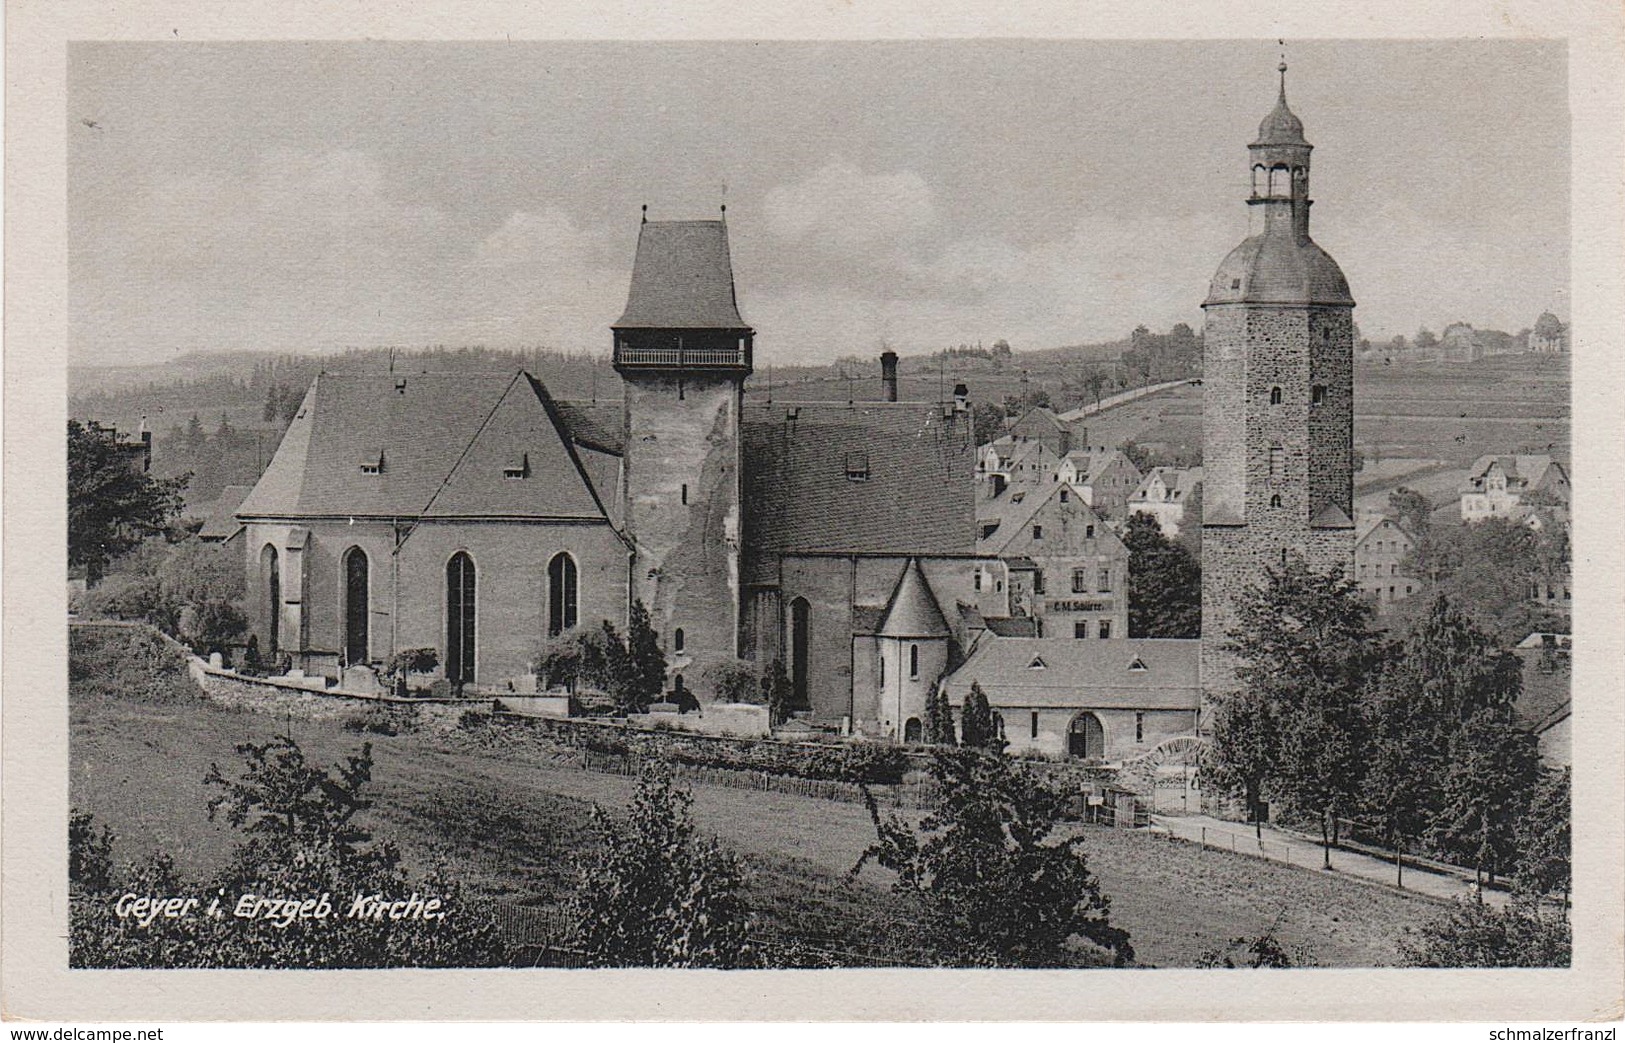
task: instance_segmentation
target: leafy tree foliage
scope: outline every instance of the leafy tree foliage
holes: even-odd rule
[[[1402,486],[1392,491],[1388,498],[1389,511],[1406,531],[1420,539],[1430,531],[1434,505],[1428,497],[1415,490]]]
[[[577,865],[577,888],[567,908],[575,929],[574,943],[591,966],[738,967],[750,963],[749,912],[742,895],[742,869],[738,860],[710,840],[698,839],[691,817],[691,794],[673,785],[669,769],[652,761],[645,768],[626,818],[618,821],[595,805],[592,820],[598,842],[591,855]]]
[[[1279,763],[1279,724],[1274,717],[1275,709],[1267,694],[1250,689],[1239,689],[1218,698],[1211,725],[1211,748],[1216,752],[1204,767],[1204,780],[1221,791],[1239,794],[1260,838],[1266,788]]]
[[[1519,857],[1514,870],[1518,887],[1535,902],[1551,894],[1561,894],[1564,907],[1571,887],[1571,769],[1544,773],[1534,792],[1528,809],[1517,825],[1516,835]]]
[[[794,687],[782,658],[775,657],[768,669],[764,683],[764,690],[772,724],[776,726],[789,719],[794,699]]]
[[[650,614],[640,598],[634,601],[629,614],[626,647],[628,682],[628,703],[640,709],[646,708],[649,703],[660,699],[665,689],[667,662],[659,637],[652,626]]]
[[[162,533],[182,508],[181,493],[188,480],[184,477],[160,481],[131,464],[130,456],[112,434],[86,427],[74,420],[68,420],[68,545],[70,566],[84,566],[89,584],[95,585],[112,561],[133,549],[149,536]]]
[[[95,831],[92,813],[75,808],[70,813],[69,836],[69,886],[94,894],[113,890],[115,869],[112,854],[114,838],[109,828],[103,825],[99,833]]]
[[[978,682],[973,682],[961,708],[960,743],[965,747],[997,752],[1002,750],[1005,744],[998,734],[997,723],[985,692]]]
[[[870,860],[899,874],[893,891],[916,900],[927,912],[927,933],[944,960],[959,965],[999,967],[1063,967],[1108,960],[1119,967],[1134,959],[1128,933],[1109,922],[1109,902],[1089,868],[1081,836],[1059,836],[1065,802],[1009,759],[974,750],[937,750],[931,770],[942,796],[917,829],[894,815],[882,818],[872,796],[867,803],[879,837],[854,866],[854,875]]]
[[[924,721],[923,739],[927,744],[951,746],[957,745],[957,741],[952,713],[945,688],[938,683],[927,697],[926,713]]]
[[[1130,553],[1128,584],[1129,606],[1128,618],[1129,636],[1135,638],[1194,638],[1200,636],[1201,618],[1201,567],[1186,550],[1163,535],[1156,520],[1148,514],[1136,513],[1130,517],[1122,539]]]
[[[1569,569],[1568,537],[1565,532],[1548,530],[1538,533],[1502,517],[1471,524],[1429,527],[1405,566],[1412,574],[1428,578],[1438,592],[1447,596],[1507,648],[1533,631],[1568,632],[1568,618],[1531,601],[1531,583],[1538,578],[1566,576]]]
[[[1226,646],[1239,657],[1238,681],[1268,705],[1268,719],[1274,722],[1275,767],[1264,783],[1272,794],[1294,808],[1319,820],[1327,867],[1335,820],[1354,813],[1361,790],[1366,744],[1362,689],[1369,671],[1380,661],[1381,646],[1370,624],[1370,608],[1361,600],[1358,586],[1338,572],[1315,573],[1296,555],[1281,569],[1267,569],[1265,585],[1246,590],[1236,601],[1238,624]],[[1221,772],[1232,768],[1244,778],[1252,757],[1248,743],[1215,744],[1214,755]]]
[[[1435,843],[1447,853],[1473,867],[1481,882],[1486,873],[1491,880],[1511,870],[1517,857],[1516,830],[1529,805],[1532,788],[1538,777],[1539,757],[1535,737],[1515,724],[1509,711],[1479,710],[1471,715],[1453,736],[1449,747],[1452,764],[1446,779],[1441,817],[1435,825]]]
[[[1517,902],[1503,910],[1482,903],[1464,902],[1453,905],[1449,910],[1417,929],[1408,929],[1399,946],[1404,964],[1414,967],[1486,968],[1491,967],[1569,967],[1572,955],[1572,932],[1567,921],[1544,919]]]
[[[766,700],[762,674],[754,663],[741,659],[732,659],[719,662],[707,668],[703,676],[711,688],[716,701],[726,703],[745,703],[765,705]]]

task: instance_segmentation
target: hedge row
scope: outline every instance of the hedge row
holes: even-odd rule
[[[542,725],[557,742],[599,753],[664,758],[683,765],[746,771],[817,780],[875,784],[898,784],[910,767],[910,757],[901,747],[870,743],[791,744],[762,740],[718,739],[668,731],[645,731],[597,725],[566,725],[559,721]]]

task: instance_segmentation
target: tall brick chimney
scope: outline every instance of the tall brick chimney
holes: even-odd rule
[[[896,353],[888,349],[880,355],[882,370],[883,400],[889,402],[898,402],[898,380],[897,371],[898,357]]]

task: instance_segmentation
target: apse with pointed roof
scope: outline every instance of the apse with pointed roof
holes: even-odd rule
[[[877,636],[892,638],[947,638],[951,632],[939,605],[921,570],[918,559],[911,558],[891,597]]]

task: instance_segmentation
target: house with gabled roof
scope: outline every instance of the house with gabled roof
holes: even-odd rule
[[[1012,753],[1032,751],[1056,758],[1073,757],[1114,764],[1146,752],[1165,740],[1194,733],[1201,702],[1198,640],[1132,639],[1117,641],[1074,641],[1064,637],[1006,638],[980,640],[964,662],[942,682],[951,708],[960,709],[973,684],[980,686],[997,716],[1000,733]]]
[[[1074,449],[1063,457],[1056,470],[1056,481],[1072,485],[1096,511],[1111,521],[1121,523],[1127,520],[1129,501],[1141,484],[1142,476],[1135,464],[1121,450],[1105,447]]]
[[[1522,521],[1522,507],[1530,501],[1567,506],[1571,497],[1571,488],[1566,469],[1549,455],[1537,454],[1484,455],[1475,461],[1460,489],[1462,521],[1468,524],[1500,516]]]
[[[1423,589],[1423,580],[1407,570],[1407,561],[1417,544],[1415,537],[1396,520],[1379,513],[1362,513],[1357,516],[1355,534],[1355,579],[1362,592],[1376,604],[1379,612],[1396,602],[1404,600]]]
[[[1037,635],[1078,638],[1126,638],[1128,551],[1121,539],[1075,487],[1063,482],[1028,490],[1011,489],[997,499],[978,504],[976,548],[980,556],[973,583],[977,607],[985,617],[1032,618]]]
[[[1182,525],[1186,524],[1186,505],[1196,499],[1202,478],[1202,468],[1152,467],[1128,501],[1127,507],[1129,514],[1142,513],[1155,519],[1163,535],[1171,539],[1177,536]],[[1192,519],[1197,525],[1200,519]]]

